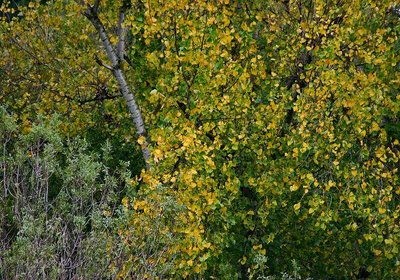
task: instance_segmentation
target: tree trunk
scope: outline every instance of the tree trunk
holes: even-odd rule
[[[122,22],[124,17],[124,12],[122,8],[120,12],[119,33],[120,40],[116,51],[110,41],[104,26],[98,16],[98,5],[89,6],[86,10],[84,14],[89,20],[95,28],[99,35],[108,58],[112,64],[112,66],[106,66],[113,74],[118,83],[123,96],[127,103],[128,108],[136,129],[137,136],[143,136],[146,140],[141,146],[142,153],[147,169],[149,169],[150,165],[149,161],[150,157],[150,153],[147,142],[146,132],[141,112],[134,95],[127,82],[121,66],[121,60],[123,59],[124,45],[124,31],[122,26]]]

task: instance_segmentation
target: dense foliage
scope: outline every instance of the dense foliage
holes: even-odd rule
[[[95,153],[89,150],[89,143],[80,138],[65,140],[56,129],[60,122],[55,119],[48,121],[42,120],[26,134],[21,133],[20,128],[2,107],[0,109],[0,142],[3,148],[1,155],[1,172],[2,194],[0,207],[1,261],[0,271],[1,279],[73,279],[81,277],[85,279],[103,279],[116,273],[108,268],[111,262],[124,257],[124,249],[114,233],[119,224],[124,224],[125,215],[118,203],[126,193],[131,174],[126,163],[121,162],[117,168],[112,163],[112,151],[109,142],[104,143],[103,148]]]
[[[232,0],[192,1],[66,1],[31,2],[16,8],[3,3],[0,27],[0,101],[3,105],[1,129],[4,148],[1,161],[3,191],[1,203],[4,252],[1,256],[4,277],[62,278],[66,277],[140,279],[172,278],[209,279],[267,279],[271,275],[294,271],[287,279],[310,277],[317,279],[396,279],[400,274],[400,235],[399,128],[400,10],[395,1],[341,0],[236,1]],[[138,115],[142,116],[147,133],[138,132]],[[133,101],[140,105],[135,109],[128,101]],[[147,148],[152,156],[146,158]]]

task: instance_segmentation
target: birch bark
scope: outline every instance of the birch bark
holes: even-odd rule
[[[125,39],[124,37],[125,31],[122,24],[124,17],[124,10],[121,9],[119,17],[118,29],[119,40],[116,51],[110,41],[105,28],[98,16],[98,5],[94,5],[87,8],[84,14],[94,27],[99,35],[103,46],[106,52],[107,56],[111,63],[111,67],[109,69],[112,71],[113,75],[117,81],[123,96],[127,104],[131,116],[135,126],[137,135],[144,137],[145,141],[141,146],[142,153],[147,169],[150,169],[150,153],[147,140],[145,127],[141,111],[136,100],[134,93],[129,86],[126,80],[126,78],[121,67],[121,62],[123,58],[125,45],[124,43]]]

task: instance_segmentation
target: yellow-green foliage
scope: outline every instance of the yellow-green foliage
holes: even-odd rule
[[[394,277],[400,273],[399,244],[399,140],[387,135],[385,124],[399,115],[399,17],[394,11],[394,1],[348,0],[235,1],[231,0],[133,1],[125,22],[129,31],[127,51],[128,62],[123,67],[130,83],[136,90],[149,138],[153,165],[132,182],[132,188],[139,188],[139,196],[122,201],[132,214],[131,223],[119,233],[131,249],[131,257],[119,274],[121,278],[141,275],[153,278],[164,275],[172,277],[257,277],[291,269],[291,259],[296,259],[303,273],[317,279],[326,277],[354,278],[361,273],[369,273],[375,278]],[[59,63],[70,63],[77,75],[69,75],[64,64],[53,66],[64,71],[59,78],[34,75],[32,79],[41,85],[46,80],[60,95],[48,90],[37,106],[43,110],[62,101],[68,109],[75,104],[61,98],[74,81],[83,87],[93,78],[79,69],[83,67],[113,88],[116,84],[92,58],[95,53],[104,60],[104,53],[94,31],[79,13],[79,5],[65,4],[51,4],[43,9],[40,19],[45,27],[51,26],[49,11],[58,17],[56,34],[65,34],[65,43],[47,45],[52,51],[65,52]],[[28,18],[20,22],[14,21],[11,36],[19,34],[21,42],[42,50],[39,60],[52,65],[58,58],[33,41],[29,32],[37,32],[37,38],[43,38],[38,28],[24,31],[31,22]],[[112,43],[117,41],[112,28],[116,26],[119,3],[107,1],[100,6],[100,16],[110,33]],[[68,111],[85,125],[90,119],[90,111],[76,105]],[[10,52],[21,71],[29,67],[18,57],[25,52],[10,42]],[[126,111],[109,112],[119,119],[127,118]],[[21,99],[32,103],[33,89]],[[65,49],[68,44],[76,46],[69,51]],[[109,102],[113,109],[119,101]],[[138,145],[144,144],[144,139],[138,138]]]

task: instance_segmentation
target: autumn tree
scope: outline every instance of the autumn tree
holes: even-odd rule
[[[11,109],[24,108],[21,122],[28,122],[30,114],[38,110],[58,110],[56,104],[63,104],[61,112],[75,116],[65,129],[77,133],[92,120],[90,102],[79,103],[83,89],[87,101],[96,98],[87,88],[94,81],[110,91],[121,92],[125,103],[119,98],[96,100],[95,111],[104,106],[113,117],[123,121],[131,113],[139,147],[148,167],[131,184],[138,194],[124,201],[125,209],[131,213],[131,219],[118,234],[131,249],[131,257],[119,267],[120,277],[214,277],[255,278],[290,270],[294,258],[304,275],[316,278],[394,277],[399,274],[399,203],[398,153],[399,78],[399,16],[394,1],[301,0],[283,1],[149,1],[77,1],[51,2],[44,6],[29,4],[23,20],[2,23],[5,51],[1,61],[10,85],[16,86],[13,79],[22,79],[18,100],[2,96]],[[112,129],[130,141],[134,132],[125,126]],[[25,75],[21,75],[28,64],[20,54],[37,64]]]

